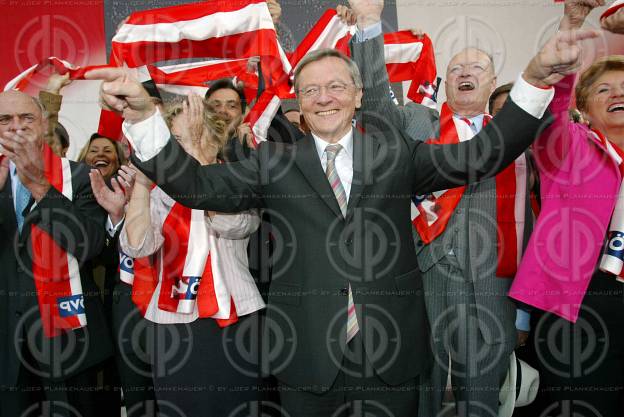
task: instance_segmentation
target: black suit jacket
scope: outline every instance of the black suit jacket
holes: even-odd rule
[[[426,368],[431,360],[422,285],[413,243],[410,204],[411,195],[445,189],[493,176],[511,162],[532,142],[542,122],[526,113],[510,101],[491,123],[473,140],[454,145],[431,145],[407,139],[387,122],[374,115],[363,115],[361,122],[365,135],[354,129],[354,173],[346,218],[342,214],[321,165],[313,138],[309,135],[294,144],[264,142],[245,160],[231,164],[201,166],[186,154],[173,139],[152,160],[141,162],[135,158],[133,162],[164,190],[185,206],[224,212],[237,212],[263,206],[271,214],[278,255],[274,254],[273,279],[270,287],[265,338],[267,346],[265,359],[271,372],[286,384],[322,391],[332,385],[342,361],[346,332],[348,284],[352,287],[364,349],[377,374],[389,384],[398,384],[416,376]]]
[[[3,237],[0,241],[0,264],[2,268],[2,278],[0,282],[0,335],[2,346],[0,350],[0,385],[15,386],[20,365],[46,379],[63,380],[101,361],[112,354],[112,347],[97,289],[90,274],[83,269],[84,262],[96,256],[103,248],[105,214],[93,197],[89,179],[87,166],[71,162],[73,195],[72,202],[52,187],[46,195],[32,210],[33,198],[24,212],[26,216],[22,234],[18,234],[10,177],[0,191],[0,232]],[[56,338],[47,338],[43,335],[35,286],[32,274],[31,241],[31,224],[36,224],[51,235],[57,243],[77,259],[81,268],[82,286],[88,327],[66,332]],[[29,354],[23,355],[26,348]]]

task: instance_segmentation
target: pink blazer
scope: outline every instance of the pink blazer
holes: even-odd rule
[[[583,298],[598,263],[621,181],[620,171],[600,141],[594,138],[585,125],[569,122],[568,114],[575,81],[574,76],[568,76],[555,86],[555,96],[549,108],[556,120],[538,138],[534,146],[534,154],[540,175],[542,208],[509,294],[513,298],[530,305],[556,314],[572,322],[576,321]]]

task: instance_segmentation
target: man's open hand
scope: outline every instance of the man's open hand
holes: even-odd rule
[[[560,81],[565,76],[571,74],[579,70],[582,62],[582,51],[581,42],[586,39],[591,39],[599,36],[599,32],[595,30],[574,30],[572,31],[564,31],[558,32],[550,39],[530,62],[523,74],[524,79],[528,82],[539,87],[545,87],[553,85]]]

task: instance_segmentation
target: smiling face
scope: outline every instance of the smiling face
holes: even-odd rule
[[[446,89],[447,101],[452,110],[461,116],[470,117],[484,113],[490,96],[496,87],[496,77],[494,71],[493,65],[487,54],[477,49],[469,48],[452,57],[447,69],[445,85]]]
[[[118,171],[119,167],[119,162],[116,148],[112,141],[106,138],[96,138],[91,140],[85,159],[85,163],[88,165],[98,169],[104,178],[108,179]]]
[[[624,131],[624,71],[609,71],[604,73],[590,86],[586,104],[583,113],[584,117],[588,120],[592,127],[604,133],[608,138],[613,139]]]
[[[298,99],[301,111],[311,132],[326,141],[334,143],[340,140],[351,128],[351,124],[356,108],[361,106],[362,89],[356,87],[346,62],[339,58],[330,56],[311,62],[301,69],[297,77]],[[306,91],[316,92],[316,94],[306,94]]]
[[[229,124],[238,118],[242,115],[242,107],[241,100],[237,92],[229,88],[221,88],[221,89],[214,91],[207,99],[208,104],[217,115],[224,121]]]

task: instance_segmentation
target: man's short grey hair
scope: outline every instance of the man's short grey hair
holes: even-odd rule
[[[363,84],[361,75],[359,69],[353,60],[342,53],[334,49],[320,49],[306,54],[297,65],[294,72],[294,82],[295,92],[298,93],[299,79],[300,73],[304,67],[311,63],[330,57],[339,58],[347,64],[353,82],[356,88],[363,88]]]

